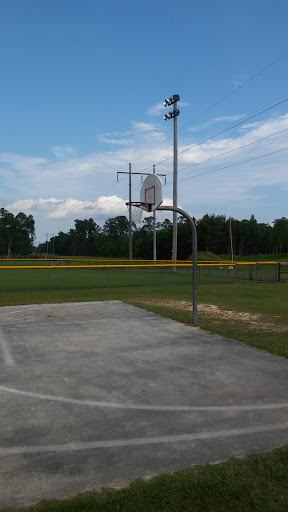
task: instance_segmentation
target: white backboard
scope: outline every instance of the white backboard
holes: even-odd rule
[[[150,205],[150,211],[154,211],[162,204],[163,200],[163,186],[161,180],[156,174],[152,174],[147,176],[142,185],[140,193],[140,202],[145,203]]]

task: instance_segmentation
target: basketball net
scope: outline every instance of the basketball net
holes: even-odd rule
[[[145,203],[137,202],[139,203],[128,203],[130,202],[126,203],[129,212],[129,208],[131,208],[131,217],[133,222],[136,223],[140,223],[141,221],[143,210],[148,211],[150,211],[150,205],[149,205]]]
[[[143,210],[140,206],[131,205],[131,217],[133,222],[136,223],[140,223],[141,221]],[[129,204],[128,206],[128,211],[129,209]]]

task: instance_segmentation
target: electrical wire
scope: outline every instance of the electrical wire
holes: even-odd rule
[[[190,165],[186,167],[179,169],[178,172],[182,171],[187,169],[215,159],[228,154],[234,152],[262,141],[285,132],[288,131],[288,128],[285,129],[274,133],[256,140],[252,142],[238,147],[210,158]],[[139,188],[142,184],[141,183],[132,189],[132,193]],[[194,176],[190,177],[188,177],[183,179],[177,180],[180,181],[184,181],[182,180],[193,178]],[[124,198],[124,200],[128,198],[128,193]],[[239,165],[238,163],[236,164],[231,164],[231,166],[234,165]],[[207,171],[210,172],[216,172],[216,170],[212,170],[214,171]],[[260,158],[263,156],[258,156],[260,157],[254,157],[256,158]],[[168,182],[167,185],[172,183],[173,182]],[[174,173],[168,173],[168,175],[172,174]],[[120,202],[123,200],[121,199],[118,201]],[[200,177],[203,174],[199,174]],[[199,175],[194,175],[197,176]]]
[[[189,150],[215,138],[216,136],[221,135],[226,132],[256,117],[261,114],[266,112],[279,105],[287,101],[288,101],[288,98],[285,98],[285,99],[264,110],[263,110],[259,113],[253,115],[240,122],[236,123],[228,128],[208,138],[203,141],[183,150],[182,151],[178,153],[178,155],[182,154],[185,152],[189,151]]]
[[[179,128],[178,131],[179,132],[194,121],[198,119],[218,105],[234,94],[240,89],[247,85],[250,82],[256,78],[278,62],[288,55],[288,50],[285,53],[270,63],[252,76],[227,94],[225,95],[219,100],[214,103],[209,107],[196,116],[194,116],[192,120],[187,123]],[[172,138],[172,134],[171,136],[167,137],[161,141],[161,143],[151,147],[153,149],[158,147],[168,140]],[[153,166],[151,166],[141,171],[143,172]],[[159,163],[163,163],[165,160]],[[179,102],[180,105],[180,99]]]
[[[184,178],[178,180],[179,182],[195,178],[204,175],[220,171],[232,167],[246,163],[252,161],[262,158],[288,150],[288,147],[286,147],[281,149],[261,155],[244,160],[243,161],[232,164],[208,171]],[[174,183],[172,181],[167,183],[168,184]]]
[[[251,116],[247,117],[243,120],[236,123],[225,129],[193,145],[180,152],[178,152],[178,156],[179,155],[201,145],[234,128],[241,125],[254,118],[282,104],[287,101],[288,101],[288,98],[283,99],[285,100],[280,101],[273,105]],[[173,158],[173,155],[161,161],[154,165],[159,165]],[[142,170],[141,172],[143,172],[151,168],[151,164],[150,166]]]
[[[254,141],[238,147],[220,154],[210,158],[192,164],[188,166],[182,168],[177,171],[180,172],[187,169],[215,159],[228,154],[239,150],[264,140],[280,134],[284,132],[288,131],[288,128],[285,129],[280,131],[261,138]],[[171,172],[166,175],[174,174]]]
[[[264,72],[278,62],[288,55],[288,51],[286,51],[283,55],[279,57],[255,74],[238,86],[232,91],[224,96],[210,107],[196,116],[190,121],[181,127],[181,129],[185,128],[187,126],[193,122],[193,121],[198,119],[225,100],[226,99],[234,94],[240,89],[246,85]]]
[[[179,132],[194,121],[198,119],[218,105],[226,99],[237,92],[240,89],[246,85],[268,69],[288,55],[288,51],[276,59],[237,87],[232,91],[213,104],[207,109],[201,112],[200,114],[184,125],[180,127]],[[178,155],[196,147],[228,131],[269,110],[288,100],[288,97],[282,101],[240,122],[235,124],[220,132],[178,153]],[[238,150],[265,139],[283,132],[278,132],[278,133],[271,135],[248,144],[211,158],[188,166],[179,170],[179,172],[188,168],[208,161],[232,152]],[[104,195],[106,197],[120,181],[116,181],[114,184]],[[173,158],[172,156],[159,162],[155,165],[159,165]],[[151,168],[153,166],[150,166],[140,171],[143,172]],[[161,144],[170,139],[171,136],[163,140]],[[216,172],[217,170],[209,171],[200,175],[206,174],[210,172]],[[181,181],[192,178],[195,176],[178,180]],[[141,186],[139,185],[133,189],[133,192]],[[93,213],[94,208],[88,213],[89,214]],[[123,200],[119,198],[119,203]],[[159,147],[159,143],[158,145],[153,147]],[[239,164],[231,164],[235,166]],[[260,159],[261,157],[255,157]]]
[[[107,193],[103,195],[105,196],[106,198],[108,194],[119,182],[120,181],[116,181],[114,185],[106,192]]]

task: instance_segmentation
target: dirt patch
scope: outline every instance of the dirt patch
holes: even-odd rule
[[[279,325],[265,321],[264,315],[244,312],[239,312],[225,309],[215,305],[211,304],[200,303],[198,306],[198,312],[202,313],[207,316],[214,318],[229,319],[247,323],[250,328],[260,329],[264,331],[277,332],[288,332],[288,327]],[[192,304],[191,302],[168,299],[164,299],[160,301],[162,306],[179,310],[192,311]],[[149,304],[159,305],[159,300],[149,300]]]

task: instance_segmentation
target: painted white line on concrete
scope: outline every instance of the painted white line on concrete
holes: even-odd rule
[[[46,309],[50,309],[50,308],[55,306],[59,306],[59,304],[51,304],[44,306],[28,307],[24,309],[24,308],[20,310],[11,311],[4,313],[2,313],[1,312],[0,317],[14,314],[21,313],[26,313],[33,310]]]
[[[184,442],[220,438],[243,435],[256,434],[279,430],[288,429],[288,422],[276,424],[269,424],[262,426],[248,427],[237,429],[203,432],[199,433],[145,438],[123,439],[82,442],[75,442],[59,445],[46,445],[0,448],[0,456],[53,452],[76,451],[80,450],[123,447],[136,446],[166,443]]]
[[[9,345],[6,339],[4,334],[0,328],[0,352],[2,352],[4,356],[4,361],[6,365],[10,366],[14,365],[14,361],[11,354],[9,349]],[[1,357],[0,359],[1,361]]]
[[[33,310],[46,309],[59,307],[60,309],[63,307],[76,306],[81,305],[91,305],[96,303],[94,302],[104,302],[102,301],[93,301],[89,302],[85,301],[87,302],[75,302],[61,303],[51,304],[41,305],[37,305],[34,307],[27,306],[23,305],[23,309],[13,311],[9,311],[5,313],[0,313],[0,317],[19,313],[26,313]],[[108,302],[122,302],[120,301],[114,300],[116,301],[105,301]],[[10,307],[16,307],[14,306],[7,306]]]
[[[20,390],[0,385],[0,392],[6,392],[42,400],[46,400],[63,403],[68,403],[76,405],[92,407],[115,408],[120,409],[141,410],[164,411],[229,411],[238,410],[242,411],[259,410],[267,410],[284,408],[288,408],[288,402],[278,403],[257,404],[239,405],[232,405],[224,406],[226,405],[214,406],[163,406],[140,404],[132,404],[105,402],[92,400],[68,398],[60,396],[50,395]]]

